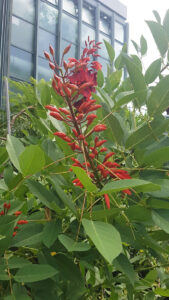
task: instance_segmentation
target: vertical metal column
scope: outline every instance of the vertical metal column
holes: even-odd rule
[[[62,0],[59,0],[59,5],[58,10],[59,8],[58,15],[58,34],[57,43],[58,41],[57,48],[57,56],[56,60],[58,64],[60,64],[61,58],[61,47],[62,31],[61,25],[62,23],[62,6],[63,8]]]
[[[39,14],[40,4],[40,0],[35,0],[35,28],[34,43],[35,43],[34,50],[35,50],[34,57],[34,77],[37,81],[38,79],[38,43],[39,27]]]
[[[78,59],[80,58],[82,45],[82,14],[83,4],[83,0],[79,0],[78,3]]]
[[[127,45],[127,51],[128,53],[128,49],[129,37],[129,25],[127,22],[124,27],[124,43],[128,44]],[[124,71],[124,78],[128,77],[127,76],[127,70],[125,66]]]
[[[114,49],[114,45],[115,33],[115,18],[114,13],[113,11],[111,18],[111,22],[110,27],[111,25],[110,29],[111,33],[111,44]]]
[[[100,15],[100,5],[98,1],[96,9],[96,42],[99,42],[99,29]]]

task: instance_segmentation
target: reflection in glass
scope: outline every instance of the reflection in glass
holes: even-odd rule
[[[90,38],[90,40],[95,40],[95,30],[91,28],[84,24],[82,24],[82,47],[85,47],[85,41],[89,40],[88,39],[88,35]]]
[[[100,31],[101,31],[109,35],[110,35],[110,18],[109,20],[108,16],[104,15],[101,15],[99,27]]]
[[[76,46],[72,44],[70,50],[64,57],[65,61],[66,60],[71,57],[76,58],[77,58],[77,46]],[[64,49],[69,45],[69,42],[65,41],[66,40],[62,40],[61,43],[61,54],[62,54]]]
[[[124,29],[123,25],[117,22],[115,22],[115,39],[116,39],[123,43],[124,41]]]
[[[95,9],[91,6],[87,4],[87,5],[84,6],[82,10],[82,21],[83,21],[93,26],[95,25]]]
[[[109,57],[105,46],[104,41],[105,40],[109,43],[111,44],[111,39],[104,35],[105,34],[99,33],[99,41],[102,42],[101,47],[100,45],[101,49],[99,49],[99,54],[103,57],[108,59]]]
[[[44,59],[39,57],[38,60],[38,80],[42,79],[42,78],[46,80],[47,81],[49,81],[53,76],[53,71],[49,68],[49,64],[47,60]]]
[[[55,41],[56,37],[52,34],[45,31],[41,29],[39,29],[38,38],[38,55],[44,57],[44,51],[48,51],[49,45],[51,45],[54,49],[55,47]]]
[[[73,0],[65,0],[61,1],[63,2],[63,10],[64,10],[75,16],[79,15],[78,14],[78,8],[77,1]]]
[[[78,34],[78,21],[67,15],[63,13],[62,16],[62,34],[63,38],[64,38],[71,41],[71,42],[75,43],[77,42]]]
[[[13,14],[17,15],[17,16],[21,17],[26,20],[32,22],[30,23],[34,23],[35,13],[35,5],[34,0],[13,0]]]
[[[40,4],[39,22],[40,27],[41,27],[55,34],[57,33],[57,28],[58,14],[58,10],[51,6],[41,1]]]
[[[32,76],[33,74],[33,55],[19,49],[11,46],[10,57],[10,76],[27,81],[29,81],[31,75]]]
[[[122,49],[123,45],[119,44],[121,43],[115,42],[114,47],[115,53],[115,57],[117,57],[120,53]]]
[[[46,0],[49,2],[55,5],[58,5],[58,0]]]
[[[12,17],[12,28],[11,39],[11,43],[16,46],[28,51],[33,52],[34,36],[34,26],[30,24],[15,17]]]

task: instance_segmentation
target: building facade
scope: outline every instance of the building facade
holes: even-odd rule
[[[0,89],[1,93],[0,97],[2,103],[3,89],[3,77],[8,76],[15,80],[29,81],[30,75],[39,80],[43,78],[48,81],[51,77],[52,73],[48,66],[48,62],[44,59],[44,50],[48,50],[49,44],[51,44],[55,50],[56,56],[56,60],[59,64],[61,54],[63,50],[68,44],[72,44],[71,49],[68,56],[79,58],[81,51],[85,46],[85,41],[89,36],[91,40],[95,40],[101,42],[105,40],[112,44],[117,56],[120,51],[124,43],[128,41],[128,25],[126,22],[126,7],[117,0],[25,0],[1,0],[0,4]],[[105,72],[108,60],[108,56],[104,44],[103,44],[99,54],[102,56],[99,59],[103,66],[103,72]]]

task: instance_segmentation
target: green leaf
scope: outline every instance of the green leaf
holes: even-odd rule
[[[156,10],[153,10],[153,13],[158,23],[161,24],[161,18],[159,14]]]
[[[118,270],[125,274],[128,278],[131,284],[134,285],[134,283],[136,280],[136,274],[134,270],[132,265],[128,259],[124,254],[120,254],[114,261],[113,263]]]
[[[8,135],[7,137],[7,141],[6,148],[9,155],[9,157],[11,161],[16,168],[17,170],[21,172],[21,170],[19,162],[19,158],[20,154],[24,151],[24,147],[23,145],[18,138],[14,137],[15,136]]]
[[[102,222],[88,220],[83,218],[82,223],[87,235],[88,235],[96,247],[97,249],[106,260],[111,264],[114,259],[122,252],[122,244],[119,232],[110,224]]]
[[[152,218],[155,224],[162,229],[167,233],[169,233],[169,217],[168,210],[164,210],[162,209],[160,210],[155,210],[157,211],[153,210],[152,213]]]
[[[146,71],[145,76],[145,80],[147,84],[149,84],[153,82],[160,74],[161,66],[161,59],[162,58],[158,59],[151,63],[151,64]]]
[[[40,93],[40,95],[38,95],[38,97],[39,103],[43,105],[44,106],[51,103],[51,97],[50,86],[49,88],[48,83],[46,83],[44,79],[41,79],[37,85],[38,89]]]
[[[9,277],[7,273],[2,266],[1,268],[0,266],[0,280],[4,281],[9,280]]]
[[[113,90],[117,88],[121,81],[122,73],[122,69],[118,70],[114,72],[111,73],[106,79],[106,85],[104,89],[110,94],[111,94]]]
[[[125,209],[115,208],[113,208],[108,210],[107,209],[103,210],[92,210],[92,220],[98,220],[105,219],[107,217],[119,215],[119,213],[123,210]],[[84,213],[83,217],[89,219],[91,218],[91,214],[90,212],[88,213]]]
[[[102,87],[104,83],[104,75],[102,71],[103,70],[98,70],[97,77],[97,83],[99,87]]]
[[[161,148],[156,150],[152,152],[151,152],[143,157],[143,161],[142,159],[143,164],[150,165],[148,166],[152,165],[156,167],[159,167],[163,165],[165,161],[166,162],[169,161],[169,147],[163,147]]]
[[[0,165],[4,163],[7,159],[8,158],[8,154],[5,147],[0,147]]]
[[[159,24],[153,21],[146,21],[147,25],[148,25],[150,30],[152,34],[157,47],[162,57],[164,56],[168,49],[168,42],[167,35],[163,27]]]
[[[149,143],[150,143],[156,140],[158,137],[160,135],[167,130],[167,129],[169,125],[169,120],[165,119],[163,116],[159,116],[159,117],[155,119],[148,124],[147,122],[144,123],[138,128],[133,132],[131,133],[126,141],[126,148],[130,149],[135,147],[144,141],[147,141],[148,139]]]
[[[9,268],[12,269],[17,269],[22,267],[31,263],[30,261],[22,257],[16,256],[11,256],[13,257],[9,258],[8,263]]]
[[[158,295],[162,296],[167,297],[169,296],[169,289],[156,288],[154,291],[155,294]]]
[[[165,111],[165,110],[169,105],[169,100],[168,102],[169,96],[169,75],[165,76],[167,77],[162,78],[158,84],[154,87],[150,96],[148,99],[148,112],[150,116],[154,116],[156,114],[160,114]]]
[[[167,34],[169,40],[169,8],[166,12],[163,23],[163,26]]]
[[[133,40],[131,40],[132,43],[134,47],[138,54],[139,50],[139,45]]]
[[[68,251],[68,252],[79,251],[77,252],[88,251],[90,249],[90,245],[82,242],[79,242],[75,241],[69,237],[65,235],[61,234],[62,235],[58,235],[60,236],[58,237],[60,241],[63,245]]]
[[[159,190],[160,188],[157,184],[151,183],[151,182],[138,179],[123,179],[125,180],[120,180],[111,182],[105,185],[103,189],[99,192],[99,195],[112,192],[115,193],[123,190],[132,188],[133,189],[139,192],[145,192],[155,190]]]
[[[25,246],[35,245],[42,242],[42,230],[43,226],[40,224],[36,224],[36,227],[35,225],[30,223],[25,225],[24,226],[17,234],[13,239],[12,246],[16,247]]]
[[[162,179],[158,178],[160,179],[153,180],[153,182],[158,184],[160,186],[161,190],[159,191],[157,191],[149,193],[150,195],[154,197],[163,199],[164,197],[164,199],[167,198],[168,200],[169,196],[169,180],[167,179]]]
[[[146,54],[147,50],[147,42],[143,35],[142,35],[140,39],[140,48],[141,54],[142,56]]]
[[[54,276],[57,272],[57,270],[52,267],[53,266],[43,264],[39,265],[37,264],[33,264],[31,265],[25,266],[18,271],[14,277],[15,281],[27,283],[40,281]]]
[[[24,176],[31,175],[29,174],[34,174],[40,171],[44,167],[45,163],[45,156],[43,150],[37,145],[31,145],[27,147],[26,147],[19,157],[19,161],[21,170]]]
[[[151,210],[150,210],[143,206],[137,205],[133,205],[129,207],[125,212],[125,213],[130,220],[138,222],[152,222],[151,214]]]
[[[27,291],[25,287],[15,283],[13,286],[13,291],[15,296],[17,300],[29,300],[31,299],[28,295]]]
[[[87,190],[87,191],[91,192],[95,192],[93,193],[97,192],[97,187],[93,184],[91,180],[83,169],[79,167],[76,167],[72,166],[72,169],[74,173],[75,173],[77,177],[83,185]]]
[[[46,245],[46,247],[50,248],[56,240],[58,236],[58,235],[61,231],[61,225],[59,221],[55,220],[52,221],[48,222],[47,222],[44,227],[42,239],[44,244]]]
[[[140,106],[144,104],[146,97],[147,91],[146,91],[147,89],[144,77],[137,65],[132,61],[130,57],[125,54],[123,54],[123,59],[127,68],[127,70],[129,74],[131,81],[132,84],[135,92],[138,92],[143,91],[144,93],[144,95],[137,95],[137,105]]]
[[[105,40],[104,39],[104,43],[106,47],[109,57],[111,63],[112,63],[115,57],[115,52],[112,46]]]

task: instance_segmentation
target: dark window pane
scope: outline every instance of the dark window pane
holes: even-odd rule
[[[11,47],[10,58],[10,76],[12,76],[22,80],[29,81],[30,76],[33,76],[33,55],[21,50],[14,47]]]
[[[39,24],[39,26],[55,34],[57,33],[57,29],[58,15],[58,10],[51,6],[41,1],[40,4]]]
[[[48,61],[39,57],[38,60],[38,80],[42,79],[43,78],[47,81],[49,81],[53,76],[54,72],[50,69]]]
[[[75,43],[77,42],[78,32],[78,21],[67,15],[63,13],[62,16],[62,34],[63,38],[64,38],[70,41],[71,42]]]
[[[15,17],[12,17],[12,26],[11,43],[14,45],[28,51],[33,52],[34,32],[34,26],[30,24]]]
[[[114,47],[115,53],[115,57],[117,57],[120,53],[122,49],[123,45],[119,44],[121,43],[115,42]]]
[[[78,6],[77,1],[73,0],[63,0],[63,10],[64,10],[75,16],[79,15],[78,14]]]
[[[109,43],[111,44],[111,39],[100,33],[99,36],[99,41],[103,43],[100,45],[101,49],[99,50],[99,54],[103,57],[108,59],[109,58],[106,47],[105,48],[104,40],[105,40]]]
[[[101,63],[102,67],[102,71],[105,77],[106,75],[107,77],[107,64],[108,64],[110,63],[106,60],[100,57],[99,57],[98,61]]]
[[[123,43],[124,41],[124,29],[123,25],[117,22],[115,22],[115,39],[116,39]]]
[[[95,26],[95,9],[91,6],[87,4],[85,5],[84,6],[82,10],[82,20],[87,23],[93,26]]]
[[[35,15],[35,5],[34,0],[13,0],[13,14],[17,15],[17,16],[21,17],[26,20],[31,22],[34,23]]]
[[[101,14],[100,21],[100,25],[99,23],[100,28],[100,32],[101,31],[109,35],[110,35],[110,18],[107,16],[103,14]]]
[[[51,45],[54,49],[55,47],[55,41],[56,37],[54,35],[47,32],[41,29],[39,29],[38,40],[38,55],[44,57],[44,51],[47,51],[48,53],[49,45]]]
[[[95,40],[95,30],[91,28],[84,24],[82,24],[82,47],[85,47],[85,41],[89,40],[88,39],[89,36],[90,40]]]
[[[77,58],[77,46],[76,46],[72,44],[70,50],[64,57],[65,61],[66,60],[71,57],[73,58]],[[61,53],[62,55],[63,51],[69,44],[67,41],[63,40],[62,39],[61,46]]]

